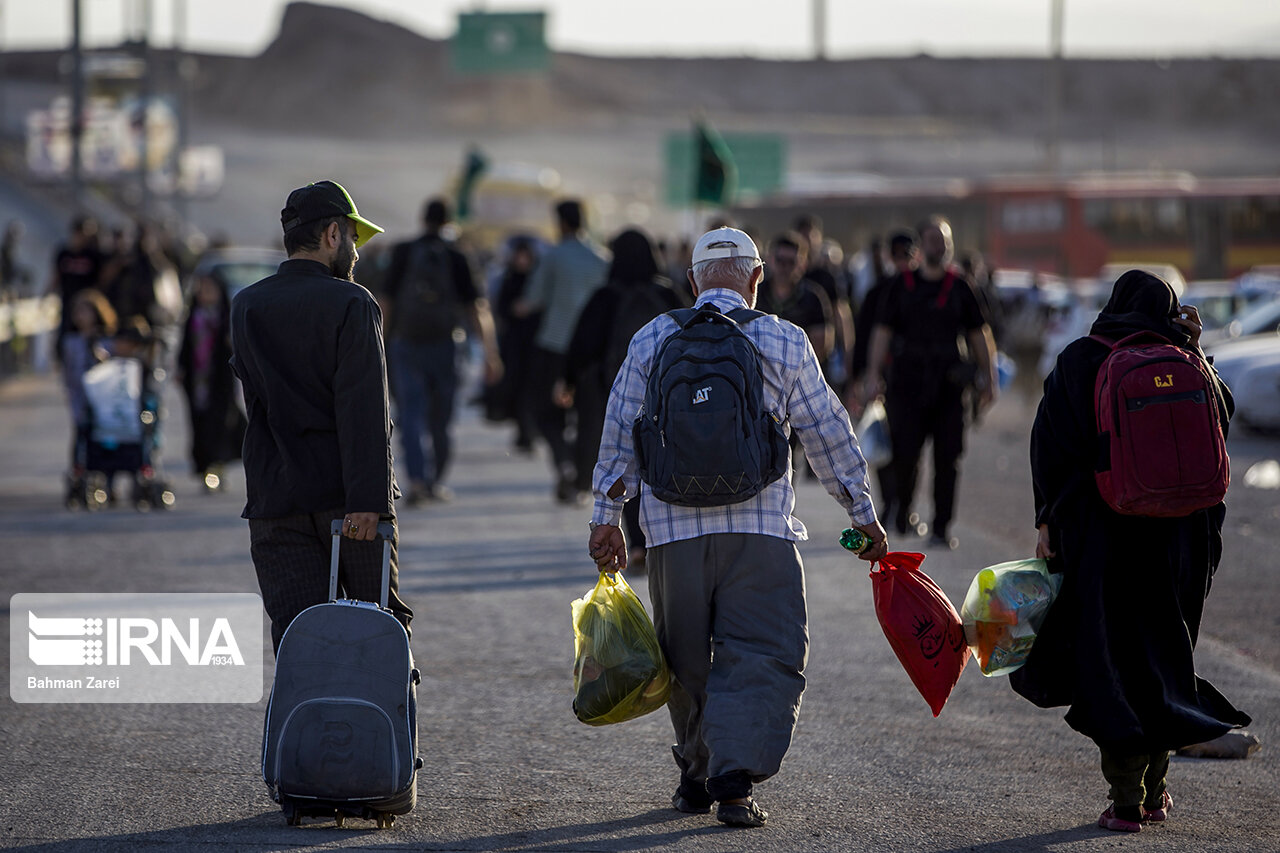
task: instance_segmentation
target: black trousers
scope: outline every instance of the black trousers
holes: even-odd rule
[[[964,409],[963,388],[947,381],[943,374],[913,380],[904,376],[889,385],[885,401],[893,452],[892,463],[896,488],[896,523],[900,532],[906,525],[918,477],[919,462],[925,441],[931,438],[933,445],[934,481],[933,491],[934,513],[932,528],[935,535],[946,536],[953,517],[960,462],[964,447]]]
[[[566,436],[567,425],[566,410],[557,405],[552,396],[554,386],[557,379],[563,376],[566,355],[535,346],[530,382],[534,408],[534,420],[540,436],[547,442],[556,476],[572,479],[575,470],[573,450]]]
[[[330,529],[331,520],[344,518],[344,509],[269,519],[249,519],[251,552],[266,612],[270,619],[273,649],[277,651],[286,628],[298,614],[309,607],[328,601],[332,539]],[[383,545],[379,539],[367,542],[344,538],[341,542],[339,556],[339,592],[347,598],[376,602],[380,601]],[[392,541],[388,607],[409,632],[413,612],[398,595],[398,534]],[[394,518],[385,519],[395,525]]]

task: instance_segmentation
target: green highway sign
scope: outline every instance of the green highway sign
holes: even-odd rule
[[[459,13],[457,31],[452,42],[452,67],[459,74],[523,73],[543,71],[549,66],[550,56],[545,37],[545,12],[513,13],[476,13]]]

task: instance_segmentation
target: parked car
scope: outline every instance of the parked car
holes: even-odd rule
[[[1206,346],[1220,342],[1261,335],[1275,337],[1280,334],[1280,296],[1271,299],[1257,302],[1243,313],[1232,319],[1222,328],[1206,333],[1202,340]]]
[[[208,250],[198,260],[191,274],[190,282],[195,282],[200,276],[211,275],[224,284],[228,292],[228,297],[233,299],[241,290],[276,272],[278,267],[286,258],[282,251],[249,247],[227,247]],[[188,293],[192,285],[188,283]]]
[[[1249,308],[1253,301],[1249,295],[1240,288],[1237,280],[1199,280],[1188,283],[1186,290],[1179,299],[1181,303],[1197,307],[1205,332],[1223,328],[1233,319]]]
[[[1233,422],[1258,431],[1280,430],[1280,334],[1272,335],[1256,335],[1220,343],[1209,348],[1216,370],[1232,391],[1236,406]]]

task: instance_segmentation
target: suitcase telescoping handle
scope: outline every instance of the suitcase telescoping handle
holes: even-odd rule
[[[389,596],[391,544],[395,534],[395,527],[389,522],[380,522],[377,526],[377,533],[383,544],[381,591],[380,608],[387,609]],[[329,600],[332,602],[337,600],[340,546],[342,538],[342,519],[334,519],[331,524],[332,543]]]

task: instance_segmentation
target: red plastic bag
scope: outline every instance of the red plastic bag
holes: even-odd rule
[[[961,619],[951,602],[933,580],[919,569],[925,555],[911,552],[889,552],[871,571],[876,613],[889,643],[914,684],[937,718],[957,682],[971,653],[966,641]]]

